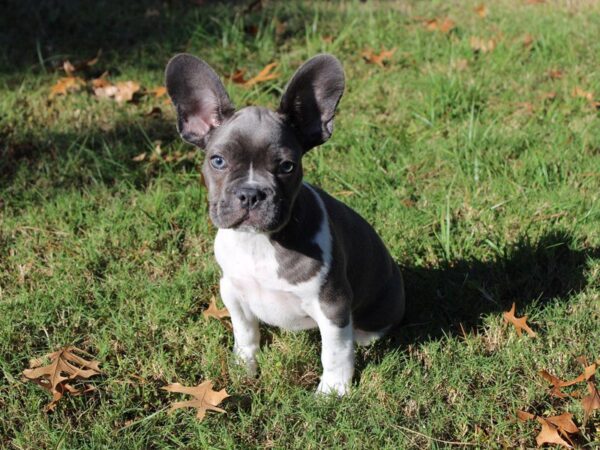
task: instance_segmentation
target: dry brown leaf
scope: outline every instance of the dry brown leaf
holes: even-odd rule
[[[90,361],[79,355],[89,356],[87,353],[73,346],[69,346],[47,355],[42,358],[34,359],[30,361],[30,368],[23,371],[23,375],[28,379],[34,382],[50,392],[53,396],[52,401],[46,406],[46,410],[51,411],[66,392],[76,395],[95,389],[90,386],[86,386],[82,389],[73,387],[70,382],[83,379],[87,379],[101,373],[99,366],[99,362],[94,360]],[[46,366],[42,366],[43,362],[46,358],[50,358],[50,364]]]
[[[589,418],[589,417],[594,410],[600,409],[600,394],[593,380],[588,380],[587,384],[589,395],[582,398],[582,405],[584,412],[584,426]]]
[[[326,43],[332,43],[333,41],[333,36],[329,35],[326,35],[322,37],[322,41]]]
[[[131,81],[123,81],[112,84],[102,77],[92,81],[93,90],[96,96],[102,98],[112,98],[119,103],[127,102],[132,100],[135,93],[140,90],[140,86],[137,82]]]
[[[454,62],[453,65],[454,68],[459,71],[463,71],[467,69],[469,64],[468,60],[463,58],[464,59],[459,59]]]
[[[68,76],[59,79],[51,88],[49,98],[52,98],[58,95],[65,95],[69,92],[74,92],[80,90],[85,84],[84,80],[78,77]]]
[[[548,77],[553,80],[561,79],[563,76],[563,72],[560,70],[556,69],[552,69],[548,71]]]
[[[597,367],[596,363],[591,364],[591,365],[584,367],[584,372],[577,377],[569,381],[562,382],[562,386],[570,386],[574,384],[589,380],[594,377]]]
[[[157,87],[150,89],[148,92],[152,94],[154,97],[159,98],[160,98],[166,95],[167,93],[166,87],[164,86],[157,86]]]
[[[474,36],[471,36],[470,41],[470,45],[472,49],[476,52],[487,53],[492,51],[496,48],[496,43],[495,39],[489,38],[491,39],[486,39]]]
[[[212,317],[216,319],[220,320],[231,316],[226,308],[220,309],[217,306],[215,297],[213,296],[210,301],[209,307],[205,310],[203,312],[204,317],[208,318]]]
[[[71,77],[76,70],[72,63],[68,60],[65,60],[63,63],[63,69],[67,75],[67,76]]]
[[[591,91],[586,91],[578,86],[576,86],[573,90],[572,92],[572,96],[575,97],[584,98],[589,101],[593,101],[594,95]]]
[[[424,21],[424,24],[427,30],[432,32],[434,31],[438,31],[446,34],[453,30],[456,26],[454,21],[446,17],[446,18],[442,19],[436,18]]]
[[[510,311],[503,313],[505,323],[512,323],[516,329],[518,336],[522,336],[522,330],[526,331],[530,337],[535,337],[536,333],[526,324],[527,316],[524,316],[518,319],[515,315],[515,311],[516,305],[513,303]]]
[[[246,80],[244,76],[247,70],[243,69],[238,69],[232,74],[229,77],[231,81],[237,84],[245,84]]]
[[[384,63],[392,57],[396,50],[396,47],[390,50],[386,50],[384,47],[379,54],[375,54],[371,49],[366,49],[362,52],[362,56],[367,63],[375,64],[381,67],[384,67]]]
[[[535,40],[533,36],[529,33],[526,33],[524,36],[522,41],[525,48],[530,48],[534,42]]]
[[[545,444],[557,444],[569,448],[573,448],[571,444],[564,440],[563,437],[572,442],[568,434],[573,434],[579,431],[578,427],[572,422],[572,414],[566,413],[559,416],[555,416],[546,418],[541,417],[537,417],[537,421],[542,424],[542,429],[536,438],[537,445],[539,447]]]
[[[475,7],[474,10],[481,18],[485,18],[486,17],[488,13],[488,9],[485,4],[482,3]]]
[[[181,393],[194,396],[194,400],[172,403],[169,413],[181,408],[192,407],[197,409],[196,417],[202,422],[208,410],[224,413],[227,411],[217,406],[226,398],[229,397],[225,389],[218,391],[214,391],[212,382],[208,380],[194,387],[187,387],[177,383],[160,388],[169,392]]]
[[[565,382],[556,377],[545,370],[540,370],[539,374],[550,383],[552,384],[552,388],[551,388],[549,393],[559,398],[565,398],[569,395],[562,392],[560,388],[566,386]]]
[[[281,75],[277,72],[272,71],[277,67],[278,63],[274,62],[267,65],[254,77],[249,79],[242,84],[246,87],[251,87],[256,84],[261,83],[272,80],[276,79]]]
[[[132,161],[139,162],[143,161],[146,159],[147,153],[145,152],[143,152],[132,158]]]
[[[536,418],[536,415],[520,410],[517,410],[517,418],[521,421],[525,422],[526,421],[531,420]]]

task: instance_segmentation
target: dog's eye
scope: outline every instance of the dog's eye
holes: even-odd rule
[[[289,161],[283,161],[279,166],[279,172],[284,174],[288,174],[292,172],[295,168],[295,164],[293,162]]]
[[[211,157],[210,162],[211,166],[216,169],[218,170],[222,170],[226,167],[226,163],[224,158],[223,157],[218,155],[215,155]]]

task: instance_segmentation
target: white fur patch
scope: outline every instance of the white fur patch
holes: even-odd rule
[[[342,328],[334,324],[324,315],[319,303],[319,293],[332,264],[332,238],[326,209],[322,199],[309,185],[305,184],[315,197],[322,212],[322,221],[313,241],[321,248],[323,263],[318,273],[311,279],[294,285],[278,275],[278,265],[275,249],[266,234],[226,229],[220,229],[215,240],[215,256],[223,272],[221,283],[221,296],[231,315],[234,329],[235,353],[245,364],[251,375],[256,369],[255,356],[259,346],[258,321],[290,330],[298,330],[319,327],[322,339],[322,360],[324,372],[317,392],[345,394],[350,385],[353,373],[353,331],[351,323]]]

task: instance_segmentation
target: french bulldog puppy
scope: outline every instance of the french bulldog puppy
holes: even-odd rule
[[[218,229],[214,246],[216,259],[222,270],[220,294],[231,315],[234,337],[234,352],[252,375],[257,371],[256,355],[259,348],[259,321],[290,330],[300,330],[318,327],[322,341],[321,357],[323,370],[317,392],[344,395],[351,385],[354,369],[354,342],[366,344],[380,337],[403,318],[405,307],[403,279],[399,270],[382,241],[370,225],[353,210],[321,190],[303,181],[302,157],[310,150],[328,140],[332,134],[335,112],[345,86],[342,64],[334,57],[325,53],[315,56],[300,67],[287,85],[276,112],[256,105],[236,110],[218,76],[206,62],[188,54],[179,54],[170,60],[166,69],[166,86],[177,112],[177,127],[182,138],[206,152],[202,171],[208,192],[210,218]]]

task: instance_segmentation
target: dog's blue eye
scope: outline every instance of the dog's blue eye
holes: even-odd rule
[[[279,166],[279,170],[281,173],[288,174],[294,171],[295,165],[293,162],[289,161],[283,161]]]
[[[224,158],[218,155],[216,155],[211,157],[210,162],[212,166],[216,169],[220,170],[225,168],[226,167],[226,163]]]

